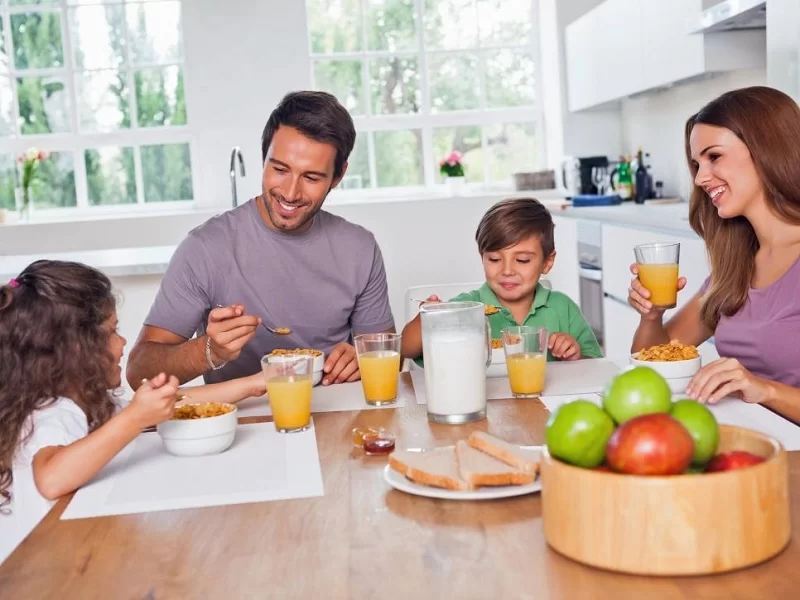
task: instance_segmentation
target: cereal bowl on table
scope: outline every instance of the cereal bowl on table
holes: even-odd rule
[[[791,534],[788,461],[786,451],[777,440],[753,430],[720,425],[719,452],[745,451],[763,458],[763,462],[748,467],[720,472],[658,476],[630,475],[574,466],[555,458],[544,446],[541,460],[543,526],[546,542],[556,551],[576,561],[595,567],[633,574],[663,576],[713,574],[744,568],[771,559],[787,546]]]
[[[684,393],[688,384],[701,367],[701,358],[695,346],[683,344],[674,340],[669,343],[647,348],[631,355],[630,363],[637,367],[642,366],[651,368],[664,377],[673,393],[678,394]]]
[[[325,359],[325,354],[321,351],[314,349],[301,349],[277,349],[268,354],[273,362],[275,362],[275,357],[290,354],[306,354],[314,357],[313,366],[313,372],[312,385],[318,385],[322,379]]]
[[[205,403],[201,404],[187,404],[175,408],[174,418],[157,425],[156,429],[169,453],[179,456],[198,456],[222,453],[231,446],[235,438],[238,421],[237,409],[235,405],[224,403]]]

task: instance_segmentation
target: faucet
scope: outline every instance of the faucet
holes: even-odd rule
[[[230,170],[229,174],[231,181],[232,205],[235,209],[238,205],[235,162],[238,155],[241,177],[246,177],[245,168],[241,148],[238,146],[234,146],[231,152],[230,159]]]

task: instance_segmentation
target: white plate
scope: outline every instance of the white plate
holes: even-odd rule
[[[514,497],[534,493],[541,490],[541,480],[540,476],[531,484],[512,486],[484,487],[470,491],[456,491],[417,484],[393,469],[387,464],[384,470],[384,479],[391,487],[410,494],[427,497],[452,500],[487,500]]]

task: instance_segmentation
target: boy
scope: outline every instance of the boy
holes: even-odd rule
[[[476,232],[476,240],[483,264],[486,283],[478,289],[457,295],[452,301],[475,301],[500,308],[495,314],[488,316],[493,339],[500,339],[502,328],[518,325],[545,327],[550,331],[548,360],[575,360],[583,358],[599,358],[603,355],[595,336],[582,314],[580,308],[565,294],[545,288],[538,280],[552,269],[556,254],[554,246],[554,224],[548,210],[537,200],[530,198],[516,198],[501,201],[490,208],[481,220]],[[402,354],[404,358],[418,359],[422,353],[421,316],[417,315],[402,331]],[[439,297],[431,296],[427,302],[439,302]]]

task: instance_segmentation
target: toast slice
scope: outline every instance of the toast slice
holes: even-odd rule
[[[420,484],[458,491],[465,491],[470,489],[468,483],[459,476],[459,469],[455,449],[451,447],[443,447],[421,452],[397,450],[389,454],[389,463],[391,467],[413,481]]]
[[[526,485],[535,481],[535,474],[523,471],[511,466],[471,446],[465,440],[459,440],[456,445],[456,451],[461,478],[467,482],[471,488],[486,486]]]
[[[487,454],[509,465],[517,468],[527,473],[538,474],[541,455],[539,450],[526,449],[481,431],[473,431],[467,440],[470,446]]]

